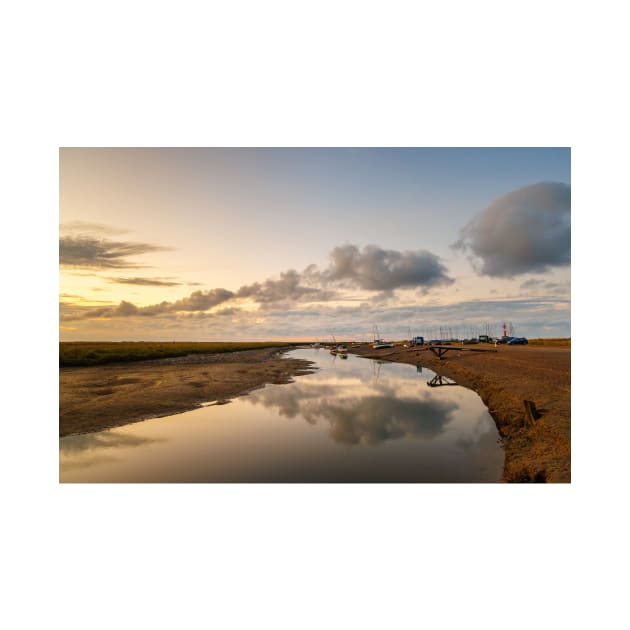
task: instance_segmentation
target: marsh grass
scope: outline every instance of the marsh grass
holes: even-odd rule
[[[128,362],[184,356],[190,354],[215,353],[222,353],[261,348],[294,346],[299,344],[283,342],[59,342],[59,367],[98,365],[117,362]]]

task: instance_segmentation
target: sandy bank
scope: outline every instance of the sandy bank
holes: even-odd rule
[[[495,421],[502,439],[505,451],[504,481],[527,481],[570,482],[571,474],[570,368],[571,362],[570,348],[527,346],[499,346],[497,353],[483,353],[463,351],[450,351],[440,360],[427,350],[401,348],[374,350],[368,343],[352,350],[355,354],[426,367],[439,374],[453,379],[458,383],[477,392],[488,408]],[[542,415],[532,427],[527,423],[523,400],[533,401]]]
[[[267,348],[219,354],[202,354],[132,363],[60,369],[60,396],[59,435],[94,432],[154,417],[170,415],[194,409],[203,403],[228,399],[269,383],[289,383],[294,375],[310,373],[308,361],[281,357],[284,350]]]

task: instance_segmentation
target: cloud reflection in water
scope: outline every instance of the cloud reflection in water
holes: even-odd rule
[[[99,464],[115,462],[118,458],[106,453],[108,449],[113,449],[117,453],[119,448],[144,446],[151,443],[164,442],[165,438],[152,437],[152,438],[118,432],[113,430],[69,436],[60,440],[60,471],[65,471],[89,467]]]
[[[393,391],[379,395],[368,395],[330,396],[334,388],[328,385],[296,383],[287,388],[268,388],[258,391],[252,397],[252,401],[277,410],[279,414],[288,418],[294,418],[300,415],[309,423],[316,424],[322,420],[329,424],[329,435],[336,442],[344,444],[364,444],[375,445],[388,440],[406,437],[433,438],[442,433],[458,406],[455,402],[424,397],[413,398],[396,396]]]

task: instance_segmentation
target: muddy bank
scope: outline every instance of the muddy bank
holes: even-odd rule
[[[60,398],[59,437],[72,434],[94,432],[150,418],[175,414],[190,410],[210,401],[222,401],[270,383],[291,383],[292,376],[310,373],[311,362],[281,357],[283,353],[290,349],[267,348],[219,354],[196,355],[131,363],[60,369]]]
[[[429,350],[401,348],[374,350],[368,343],[350,351],[363,356],[426,367],[478,393],[494,419],[503,441],[505,452],[504,481],[528,481],[571,482],[570,368],[571,360],[570,348],[523,346],[498,346],[498,352],[485,353],[449,350],[440,361]],[[523,400],[533,401],[541,415],[533,427],[527,422]]]

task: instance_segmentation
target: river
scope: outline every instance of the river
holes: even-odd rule
[[[313,361],[317,369],[311,374],[296,377],[291,384],[269,385],[221,405],[213,404],[173,416],[151,419],[100,432],[60,438],[60,482],[497,482],[501,479],[504,457],[496,427],[478,394],[436,376],[432,371],[403,364],[385,363],[350,355],[347,359],[330,355],[325,349],[292,350],[291,356]]]

